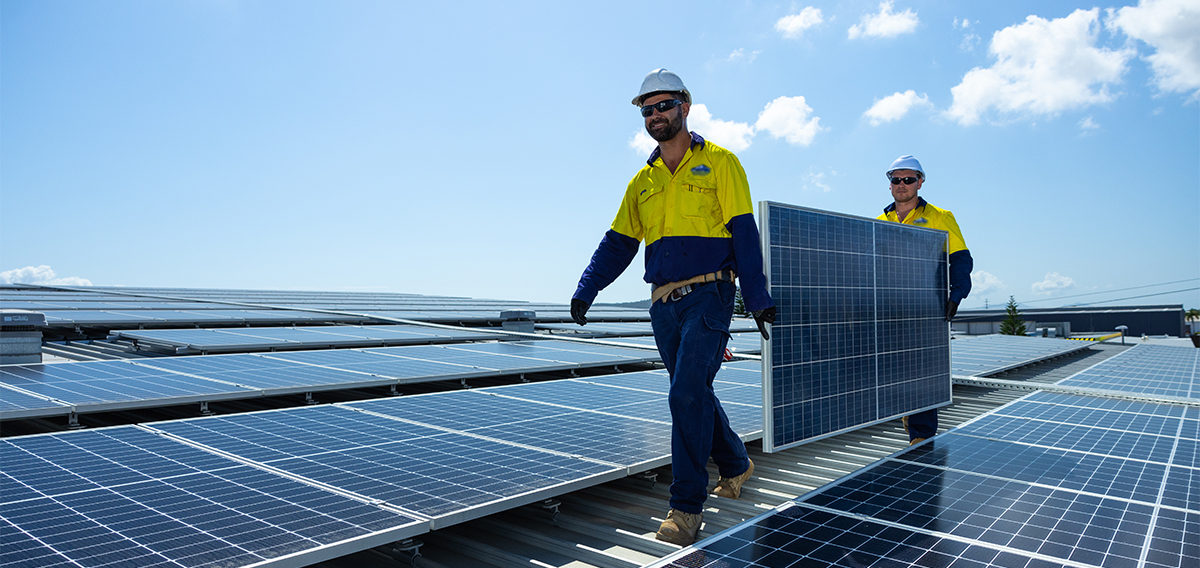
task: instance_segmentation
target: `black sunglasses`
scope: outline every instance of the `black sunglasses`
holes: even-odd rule
[[[665,100],[652,104],[641,107],[641,115],[644,117],[650,117],[655,109],[659,111],[657,112],[664,113],[684,103],[679,100]]]
[[[890,177],[890,181],[892,185],[898,185],[902,183],[909,185],[915,184],[919,178],[914,176],[907,177]]]

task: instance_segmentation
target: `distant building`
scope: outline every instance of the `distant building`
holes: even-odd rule
[[[1154,305],[1097,307],[1020,308],[1021,318],[1028,323],[1027,328],[1031,332],[1038,328],[1055,328],[1059,334],[1086,334],[1114,332],[1119,325],[1127,326],[1126,335],[1132,336],[1149,335],[1164,335],[1181,337],[1185,334],[1184,311],[1182,304]],[[952,331],[974,335],[998,333],[1000,323],[1007,316],[1004,309],[959,310],[952,323]]]

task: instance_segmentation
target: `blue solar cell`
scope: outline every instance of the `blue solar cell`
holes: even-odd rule
[[[1188,348],[1158,345],[1138,345],[1125,352],[1104,361],[1057,383],[1061,386],[1085,387],[1129,393],[1200,400],[1200,381],[1196,380],[1200,364],[1200,352],[1193,348]]]
[[[958,337],[951,341],[952,363],[952,372],[959,375],[972,376],[988,376],[1007,370],[1078,351],[1090,349],[1089,342],[1046,338],[1000,335],[986,335],[982,336]]]
[[[489,391],[498,395],[586,410],[609,410],[617,407],[646,402],[661,402],[666,409],[666,396],[662,394],[606,386],[573,381],[567,382],[554,381],[493,388]]]
[[[0,381],[32,393],[78,405],[100,405],[151,400],[164,400],[164,404],[171,404],[170,399],[204,397],[239,390],[235,387],[207,380],[149,368],[124,361],[103,361],[44,365],[21,365],[5,366],[0,372]]]
[[[803,497],[804,503],[988,544],[1096,566],[1121,567],[1136,565],[1151,524],[1154,506],[977,475],[926,467],[915,464],[887,461],[821,492]],[[1098,527],[1089,534],[1089,527]]]
[[[766,202],[762,206],[766,234],[770,291],[780,309],[764,361],[769,404],[764,450],[772,451],[861,426],[944,404],[950,401],[949,330],[942,314],[947,291],[946,233]]]
[[[29,545],[28,538],[81,565],[185,566],[242,566],[384,531],[394,531],[398,538],[427,531],[427,521],[393,512],[233,461],[131,426],[56,435],[10,438],[0,441],[0,454],[4,467],[0,531],[28,536],[17,540],[13,550],[5,539],[5,567],[10,560],[54,565],[45,548]]]
[[[491,389],[473,389],[424,395],[398,397],[348,403],[343,406],[391,416],[443,428],[459,430],[484,429],[496,426],[579,412],[561,407],[509,398],[500,398],[488,394]]]
[[[800,505],[796,505],[755,519],[715,539],[706,541],[654,565],[687,568],[703,566],[718,566],[726,568],[753,568],[765,566],[842,566],[851,567],[884,566],[892,568],[943,567],[970,568],[1060,568],[1065,564],[1045,561],[1030,563],[1030,559],[984,544],[973,544],[954,539],[901,528],[865,519],[856,519]]]

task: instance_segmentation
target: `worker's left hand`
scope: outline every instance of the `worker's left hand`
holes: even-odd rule
[[[769,332],[766,327],[767,324],[773,324],[776,318],[777,308],[773,306],[762,310],[752,312],[752,315],[758,327],[760,332],[765,340],[770,340]]]
[[[575,298],[571,299],[571,306],[570,311],[572,319],[579,325],[582,326],[586,325],[587,319],[585,315],[589,308],[590,304],[582,300]]]
[[[948,299],[946,306],[945,318],[948,322],[952,320],[956,313],[959,305],[958,302],[950,301]]]

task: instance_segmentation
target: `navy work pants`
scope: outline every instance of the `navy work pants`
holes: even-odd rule
[[[706,465],[711,455],[722,477],[735,477],[745,472],[750,465],[744,443],[731,428],[727,417],[712,388],[713,380],[720,366],[729,335],[728,330],[733,311],[735,288],[733,283],[717,282],[700,285],[677,301],[655,302],[650,309],[653,330],[659,352],[670,374],[669,404],[672,417],[672,461],[671,508],[690,514],[700,514],[707,496],[708,476]]]
[[[908,434],[911,441],[918,439],[927,439],[932,437],[937,433],[938,425],[938,409],[936,408],[910,415],[907,420]]]

